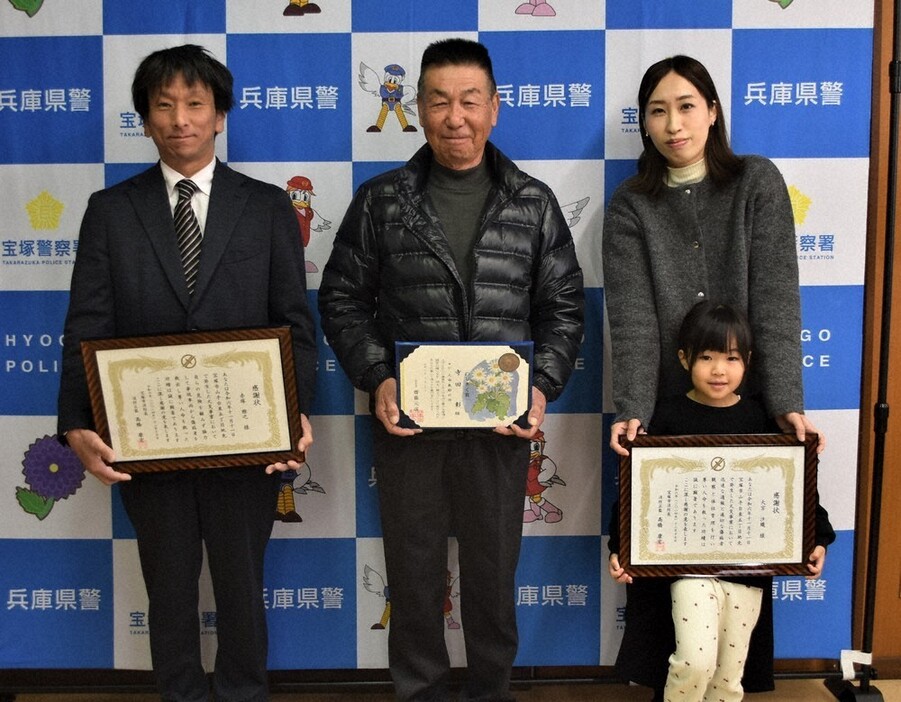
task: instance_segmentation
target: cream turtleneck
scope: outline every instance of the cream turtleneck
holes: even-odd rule
[[[675,187],[697,183],[703,180],[707,172],[705,158],[693,164],[687,166],[675,168],[671,167],[667,167],[666,185],[670,187]]]

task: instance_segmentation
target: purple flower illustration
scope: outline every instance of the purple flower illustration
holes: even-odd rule
[[[17,499],[23,510],[43,520],[50,511],[56,500],[65,499],[74,494],[82,484],[85,472],[84,468],[77,456],[70,448],[59,443],[55,437],[46,435],[29,446],[23,458],[23,473],[30,490],[21,487],[17,488]]]

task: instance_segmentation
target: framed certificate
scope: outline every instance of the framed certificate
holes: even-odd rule
[[[97,433],[116,451],[116,470],[134,473],[216,467],[259,465],[302,459],[295,450],[302,433],[290,328],[280,327],[92,340],[83,341],[81,345]]]
[[[793,434],[756,435],[640,436],[626,445],[631,453],[620,461],[620,563],[632,576],[672,576],[703,575],[714,576],[807,574],[806,562],[815,545],[815,521],[817,466],[817,436],[809,434],[802,445]]]
[[[518,422],[524,426],[531,401],[533,342],[511,343],[396,343],[398,403],[401,413],[399,425],[414,428],[492,428]]]

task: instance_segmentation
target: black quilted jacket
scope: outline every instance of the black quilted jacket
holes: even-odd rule
[[[319,307],[325,336],[353,385],[371,394],[383,380],[394,376],[394,341],[534,341],[533,383],[551,401],[559,396],[570,374],[581,342],[583,326],[583,282],[570,231],[550,188],[521,171],[489,142],[485,154],[495,182],[481,221],[481,231],[473,251],[475,262],[471,289],[464,289],[436,214],[423,194],[433,153],[427,144],[404,166],[371,179],[359,188],[337,233],[319,291]]]

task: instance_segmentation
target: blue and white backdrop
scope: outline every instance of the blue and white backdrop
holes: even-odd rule
[[[765,154],[778,164],[792,193],[802,285],[804,372],[808,412],[831,439],[821,462],[820,495],[839,533],[822,579],[778,578],[773,586],[779,658],[836,658],[849,645],[874,8],[844,0],[530,0],[455,0],[451,2],[320,0],[292,13],[287,0],[174,0],[140,3],[87,0],[0,0],[0,542],[0,668],[148,668],[147,605],[133,535],[116,493],[91,478],[53,439],[63,317],[81,217],[89,194],[145,168],[157,158],[130,101],[129,83],[139,59],[155,49],[189,41],[209,47],[235,74],[236,105],[217,144],[218,156],[237,169],[280,186],[306,190],[313,205],[304,223],[310,300],[314,302],[333,236],[357,184],[406,160],[423,142],[413,99],[422,49],[434,39],[455,35],[479,38],[493,54],[503,106],[493,140],[525,169],[550,184],[565,207],[588,286],[588,325],[574,378],[544,423],[546,443],[534,455],[547,501],[563,512],[560,520],[524,516],[524,546],[517,578],[517,608],[522,639],[517,665],[611,665],[621,633],[624,592],[605,575],[605,521],[616,491],[614,459],[605,445],[610,416],[600,254],[603,209],[615,185],[632,172],[639,149],[635,92],[646,65],[675,52],[695,55],[709,67],[725,104],[736,152]],[[303,521],[277,523],[267,558],[266,581],[273,669],[378,668],[386,666],[385,576],[364,399],[356,395],[321,339],[313,447],[306,470],[294,480],[296,510]],[[404,69],[409,132],[392,112],[379,132],[370,132],[380,113],[379,87],[389,63]],[[450,558],[447,638],[455,665],[464,663],[456,561]],[[200,619],[209,662],[215,649],[216,610],[207,584]]]

